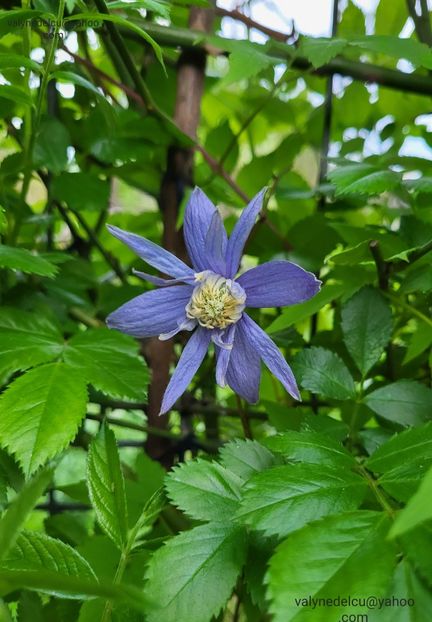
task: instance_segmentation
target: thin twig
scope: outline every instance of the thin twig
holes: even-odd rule
[[[236,394],[236,398],[238,409],[238,413],[242,424],[244,435],[246,439],[253,439],[253,436],[248,416],[244,408],[241,397]]]
[[[87,234],[90,241],[91,241],[92,245],[96,247],[105,260],[111,267],[123,284],[125,284],[127,281],[126,277],[118,263],[116,259],[110,255],[110,254],[103,246],[100,242],[98,238],[93,231],[86,222],[80,213],[69,208],[69,211],[73,214]]]
[[[232,10],[232,11],[219,7],[216,10],[216,15],[223,17],[227,17],[239,21],[248,27],[258,30],[267,35],[276,41],[285,42],[289,40],[293,36],[294,32],[288,33],[284,33],[270,28],[256,21],[237,10]]]
[[[369,243],[369,248],[374,259],[377,271],[379,286],[381,290],[386,291],[388,290],[389,282],[389,265],[384,259],[382,255],[380,246],[379,241],[374,240]]]

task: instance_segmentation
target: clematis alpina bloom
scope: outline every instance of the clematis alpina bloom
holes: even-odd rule
[[[193,268],[189,266],[168,251],[141,237],[109,225],[108,230],[151,266],[173,278],[167,280],[135,270],[136,275],[160,287],[136,297],[122,306],[107,318],[107,326],[139,338],[158,336],[163,341],[184,330],[193,332],[184,349],[164,395],[160,414],[166,413],[186,389],[201,364],[209,346],[212,341],[216,352],[216,381],[221,386],[229,385],[231,389],[251,403],[255,403],[258,399],[262,361],[281,382],[293,398],[301,399],[293,373],[279,350],[270,338],[244,311],[246,307],[281,307],[306,301],[318,292],[321,284],[313,274],[288,261],[273,261],[259,265],[237,276],[245,243],[262,207],[265,189],[255,196],[244,210],[228,238],[218,211],[202,191],[196,187],[185,210],[184,223],[184,237]]]

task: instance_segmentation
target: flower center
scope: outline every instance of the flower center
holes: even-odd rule
[[[186,314],[188,318],[197,320],[201,326],[210,329],[216,328],[223,329],[239,320],[245,307],[246,294],[239,284],[230,279],[227,279],[210,271],[204,271],[195,275],[195,279],[198,283],[194,290],[190,300],[186,307]]]

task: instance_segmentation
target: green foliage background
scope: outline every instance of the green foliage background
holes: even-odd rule
[[[401,0],[380,0],[375,15],[366,16],[353,1],[342,2],[334,38],[268,37],[254,44],[246,27],[242,39],[222,39],[220,10],[208,35],[196,33],[187,27],[190,6],[208,7],[206,0],[115,2],[72,0],[23,0],[22,5],[3,1],[0,16],[0,294],[0,619],[9,620],[196,622],[219,621],[338,622],[345,615],[366,615],[373,621],[427,622],[432,619],[432,392],[430,387],[432,331],[432,176],[428,157],[432,60],[430,15]],[[108,221],[160,243],[163,223],[157,200],[166,173],[168,148],[195,149],[194,181],[220,206],[229,230],[245,200],[269,184],[269,203],[248,244],[245,267],[280,257],[293,260],[322,278],[323,290],[309,302],[283,309],[266,309],[254,314],[292,363],[304,400],[296,404],[264,369],[258,406],[245,409],[255,440],[244,439],[238,404],[230,390],[214,387],[212,353],[164,429],[147,420],[147,387],[151,374],[142,355],[143,344],[104,327],[105,315],[148,287],[131,273],[142,263],[104,230]],[[173,121],[176,92],[176,64],[182,49],[202,45],[209,51],[197,141],[185,136]],[[173,468],[168,474],[142,450],[146,438],[164,438]],[[372,596],[382,600],[382,606],[340,604],[310,608],[301,599]],[[183,209],[191,189],[183,180],[177,189]],[[415,25],[411,37],[397,38],[407,23]],[[406,149],[408,137],[424,147],[417,152]],[[410,604],[390,606],[392,596]]]

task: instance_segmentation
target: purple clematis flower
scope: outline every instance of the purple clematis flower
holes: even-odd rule
[[[209,346],[212,341],[216,352],[216,381],[221,386],[229,385],[235,392],[251,403],[257,403],[261,371],[261,359],[295,399],[301,400],[293,373],[277,347],[267,334],[244,312],[245,307],[280,307],[307,301],[319,291],[321,283],[313,274],[288,261],[272,261],[253,268],[236,277],[245,244],[262,206],[266,188],[256,195],[242,213],[228,240],[219,212],[200,189],[196,187],[186,208],[184,220],[184,233],[186,245],[193,267],[189,266],[168,251],[141,237],[109,225],[108,230],[150,265],[173,278],[167,280],[141,272],[135,271],[138,276],[160,287],[135,297],[107,317],[107,326],[139,338],[158,336],[162,340],[169,339],[181,330],[194,331],[185,347],[163,397],[160,414],[166,413],[186,389],[202,362]]]

